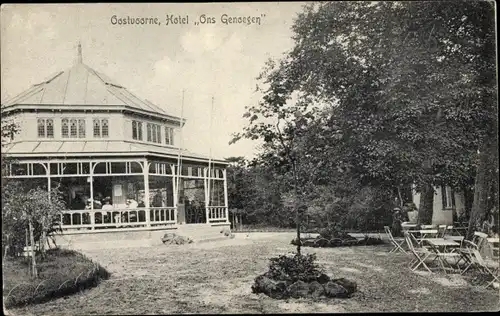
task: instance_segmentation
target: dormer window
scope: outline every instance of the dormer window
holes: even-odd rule
[[[132,138],[135,140],[143,140],[142,123],[143,122],[136,121],[132,121]]]
[[[41,138],[54,138],[53,119],[38,119],[37,121],[37,125],[38,137]]]
[[[174,143],[174,129],[171,127],[165,126],[165,144],[169,145],[173,145]]]
[[[73,119],[63,118],[61,121],[61,134],[63,138],[85,138],[86,133],[85,124],[85,119]]]
[[[109,130],[108,119],[94,119],[93,122],[93,134],[94,138],[105,138],[109,137]]]

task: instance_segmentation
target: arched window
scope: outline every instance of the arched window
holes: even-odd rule
[[[83,119],[79,119],[78,122],[78,137],[81,138],[85,138],[85,120]]]
[[[174,135],[173,134],[174,132],[172,127],[165,126],[165,143],[168,145],[173,145],[174,143],[173,139]]]
[[[161,143],[161,129],[160,125],[156,125],[157,141],[156,141],[157,143]]]
[[[139,122],[135,121],[132,121],[132,138],[135,140],[139,139],[138,138],[137,123]]]
[[[102,137],[106,137],[106,139],[109,135],[109,133],[108,120],[106,119],[102,119],[101,121],[102,133]]]
[[[100,129],[100,120],[98,119],[94,119],[93,122],[93,136],[96,137],[100,137],[101,132]]]
[[[139,140],[143,140],[142,122],[137,122],[138,139]]]
[[[153,124],[149,123],[147,125],[147,141],[150,141],[148,142],[152,141],[152,125]]]
[[[47,119],[46,122],[46,137],[49,138],[54,138],[54,134],[53,119]]]
[[[77,120],[75,119],[71,119],[70,122],[70,136],[73,137],[77,137]]]
[[[38,119],[38,137],[45,137],[45,119]]]
[[[69,136],[68,119],[62,119],[61,132],[63,138],[68,138]]]

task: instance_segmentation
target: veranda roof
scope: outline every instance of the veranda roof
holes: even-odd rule
[[[153,155],[172,158],[177,158],[179,153],[178,148],[172,148],[150,144],[143,144],[132,141],[112,140],[103,140],[81,141],[70,140],[66,141],[45,141],[25,141],[17,142],[7,145],[4,151],[8,156],[29,158],[27,157],[51,157],[72,156],[76,157],[95,156],[112,156],[135,155]],[[181,150],[182,160],[204,161],[208,161],[209,157],[204,155],[196,154],[186,150]],[[221,164],[228,164],[223,159],[211,157],[213,162]]]

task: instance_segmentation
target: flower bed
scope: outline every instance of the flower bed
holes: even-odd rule
[[[4,283],[4,302],[6,308],[17,306],[44,302],[59,297],[79,292],[85,289],[97,286],[101,279],[109,279],[110,273],[98,264],[93,261],[82,254],[71,250],[54,249],[47,251],[45,258],[38,257],[37,262],[38,278],[34,279],[29,276],[29,261],[32,258],[14,258],[4,259],[3,267]]]
[[[370,237],[366,236],[362,239],[357,239],[348,235],[346,236],[330,238],[325,238],[320,236],[312,238],[301,238],[301,246],[310,247],[334,247],[357,246],[376,245],[385,243],[382,239],[378,238]],[[296,245],[298,244],[297,239],[293,239],[290,244]]]
[[[285,255],[270,259],[269,271],[261,275],[257,276],[252,287],[252,293],[263,293],[268,296],[276,299],[297,298],[314,298],[322,297],[334,298],[332,297],[345,298],[350,297],[357,289],[357,284],[344,278],[332,279],[321,270],[314,262],[316,258],[314,254],[300,255],[291,256],[285,256]]]

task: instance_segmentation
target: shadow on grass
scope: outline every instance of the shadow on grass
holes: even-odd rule
[[[4,303],[6,308],[42,303],[57,298],[80,292],[86,289],[94,287],[98,285],[100,281],[108,279],[111,275],[107,270],[89,258],[82,254],[72,250],[56,249],[52,249],[47,251],[44,256],[37,255],[37,262],[38,278],[32,278],[30,275],[30,262],[31,258],[17,257],[4,259],[3,266],[4,288]]]

